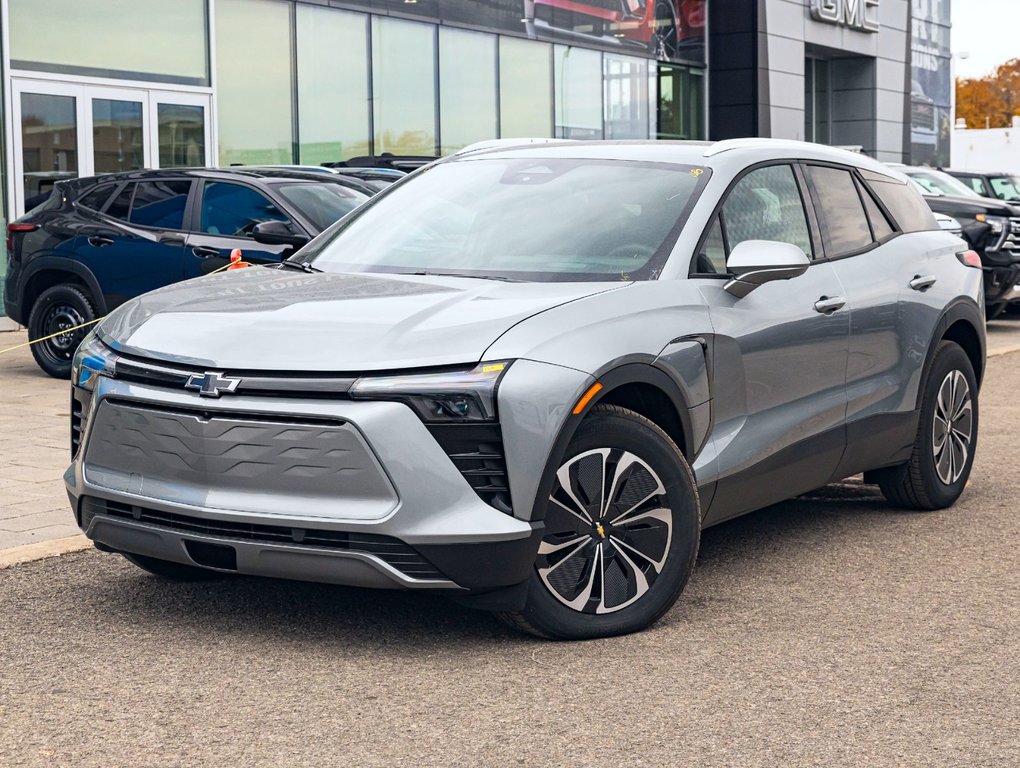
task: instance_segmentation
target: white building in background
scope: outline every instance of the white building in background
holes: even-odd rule
[[[1020,117],[1013,117],[1013,125],[1009,128],[987,129],[954,129],[951,140],[952,166],[955,170],[1005,172],[1020,174]]]

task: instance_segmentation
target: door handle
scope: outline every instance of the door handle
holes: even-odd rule
[[[159,235],[158,242],[162,244],[183,245],[185,241],[184,237],[177,235],[169,234]]]
[[[936,283],[937,279],[935,275],[929,275],[925,276],[915,275],[913,279],[908,284],[911,289],[922,292],[926,290]]]
[[[100,235],[95,235],[88,237],[87,242],[94,247],[98,248],[108,246],[113,244],[114,240],[108,237]]]
[[[192,248],[192,253],[199,258],[205,259],[222,256],[219,250],[215,248],[202,246],[196,246]]]
[[[814,304],[814,309],[818,312],[826,315],[834,313],[846,305],[846,298],[839,296],[831,297],[823,296]]]

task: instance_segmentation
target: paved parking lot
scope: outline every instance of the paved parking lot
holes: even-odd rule
[[[982,397],[981,445],[970,486],[955,509],[926,515],[891,511],[870,487],[848,482],[706,531],[696,574],[677,607],[651,631],[630,637],[582,643],[547,643],[517,636],[488,617],[437,598],[238,578],[193,585],[165,585],[114,556],[88,551],[0,570],[0,765],[447,765],[1006,766],[1020,764],[1020,521],[1016,501],[1019,353],[992,359]],[[57,478],[64,461],[64,387],[0,356],[0,385],[5,393],[2,428],[5,515],[12,507],[11,487],[24,498]],[[991,343],[1006,349],[1020,334],[995,323]],[[28,444],[38,463],[26,462],[14,447]]]

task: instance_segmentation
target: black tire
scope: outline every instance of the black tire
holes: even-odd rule
[[[75,327],[94,320],[96,316],[92,299],[82,287],[71,284],[60,284],[44,290],[32,305],[28,321],[28,332],[30,341],[42,339],[65,328]],[[73,356],[79,345],[91,328],[87,327],[31,345],[31,350],[34,358],[41,369],[49,375],[59,379],[69,379]]]
[[[169,581],[182,582],[210,581],[224,578],[230,574],[169,561],[162,560],[143,555],[122,553],[128,561],[149,573]]]
[[[665,59],[670,60],[679,58],[680,24],[674,0],[655,0],[654,15],[654,27],[649,47],[650,53],[657,59],[661,60]]]
[[[626,634],[649,627],[672,607],[683,590],[695,565],[700,539],[700,506],[693,474],[680,450],[663,430],[639,414],[617,406],[597,405],[578,429],[557,465],[571,487],[568,494],[558,480],[545,508],[546,532],[528,586],[526,603],[522,611],[497,614],[503,622],[523,632],[551,639],[584,639]],[[569,500],[573,499],[573,512],[552,498]]]
[[[874,476],[885,498],[895,506],[917,510],[935,510],[950,507],[956,502],[966,486],[972,467],[977,444],[979,419],[976,377],[970,360],[962,348],[953,342],[942,341],[937,348],[925,383],[918,429],[910,460],[902,465],[877,471]],[[945,431],[935,421],[943,407],[939,401],[940,393],[951,377],[959,383],[959,375],[967,386],[966,397],[969,401],[969,418],[964,413],[964,399],[960,398],[961,421],[950,422],[960,426],[960,430],[953,430],[938,443],[937,433]],[[946,446],[941,454],[936,453],[939,444]],[[970,435],[964,442],[962,435],[965,431]],[[950,408],[954,412],[958,406],[954,403]],[[946,459],[950,462],[947,472]]]

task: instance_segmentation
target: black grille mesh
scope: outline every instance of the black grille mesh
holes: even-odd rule
[[[372,554],[408,576],[417,579],[446,579],[442,573],[411,546],[395,538],[373,534],[278,526],[209,519],[167,512],[91,497],[83,497],[80,514],[82,527],[86,528],[96,514],[131,520],[179,532],[228,539]]]
[[[481,499],[498,510],[507,514],[513,514],[500,425],[487,423],[483,424],[426,424],[428,429]]]

